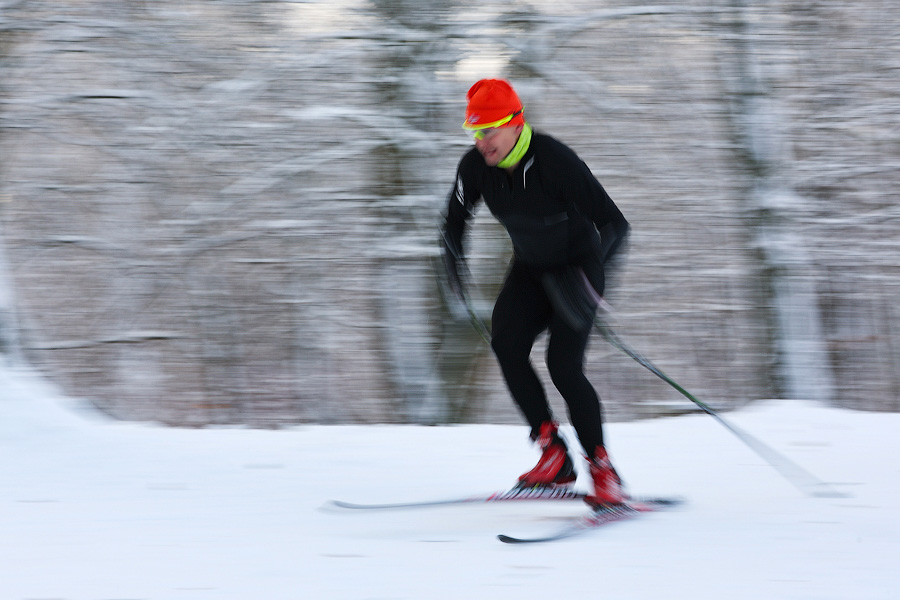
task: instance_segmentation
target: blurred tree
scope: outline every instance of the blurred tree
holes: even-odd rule
[[[817,398],[860,408],[900,410],[900,334],[897,330],[898,210],[893,194],[900,171],[900,147],[896,145],[898,16],[889,0],[787,2],[694,1],[643,6],[582,0],[536,5],[462,1],[452,3],[348,0],[344,2],[147,2],[31,0],[0,5],[0,217],[9,287],[0,292],[0,338],[73,393],[119,418],[158,420],[173,424],[246,423],[260,427],[300,422],[519,422],[488,350],[467,323],[448,318],[434,282],[436,224],[466,139],[459,129],[465,90],[479,76],[504,76],[516,81],[533,124],[571,144],[594,170],[635,227],[622,280],[610,291],[622,334],[705,401],[724,408],[775,395]],[[599,342],[587,364],[612,419],[690,410],[679,397]],[[485,312],[505,271],[509,245],[488,214],[479,214],[472,240],[471,266]]]

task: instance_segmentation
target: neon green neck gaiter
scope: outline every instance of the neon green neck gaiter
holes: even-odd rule
[[[516,144],[509,154],[501,161],[496,165],[500,168],[509,168],[517,164],[523,158],[530,146],[533,131],[530,125],[526,122]]]

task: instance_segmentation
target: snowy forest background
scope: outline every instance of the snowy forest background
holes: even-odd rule
[[[634,225],[626,266],[609,294],[619,333],[704,401],[725,408],[771,397],[809,398],[860,409],[900,411],[900,206],[900,13],[894,0],[688,1],[677,2],[349,0],[324,1],[184,0],[0,0],[0,349],[10,364],[33,364],[71,395],[85,397],[116,418],[195,426],[223,422],[268,427],[300,422],[519,422],[489,351],[465,319],[454,320],[443,304],[435,274],[436,230],[458,159],[470,142],[460,129],[466,88],[481,76],[506,76],[518,88],[530,122],[576,149]],[[587,365],[610,418],[622,419],[690,410],[679,396],[597,338]],[[506,269],[510,249],[504,234],[484,210],[473,230],[471,267],[487,310]]]

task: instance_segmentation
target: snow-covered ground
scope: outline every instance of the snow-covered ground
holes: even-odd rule
[[[0,371],[0,600],[210,600],[351,599],[355,600],[523,598],[884,600],[900,598],[900,438],[899,414],[863,413],[789,401],[762,402],[727,418],[853,497],[837,499],[806,498],[725,429],[704,414],[610,425],[607,430],[614,459],[634,494],[683,494],[688,505],[551,544],[511,546],[497,542],[496,533],[535,534],[551,530],[584,510],[577,503],[477,505],[384,512],[331,512],[322,508],[330,498],[367,502],[437,498],[491,491],[508,484],[536,459],[521,426],[308,426],[279,431],[232,429],[183,430],[107,421],[26,374]]]

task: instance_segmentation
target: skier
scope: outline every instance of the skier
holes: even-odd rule
[[[536,467],[519,477],[519,487],[570,486],[576,479],[576,470],[529,357],[536,338],[546,329],[549,333],[546,361],[551,380],[567,404],[570,419],[588,459],[594,487],[585,500],[594,507],[620,503],[627,499],[620,477],[612,466],[604,444],[600,399],[582,370],[595,311],[605,289],[604,267],[621,247],[629,228],[628,222],[583,161],[571,149],[548,135],[535,132],[526,120],[519,97],[507,80],[485,79],[477,82],[468,90],[465,129],[473,135],[475,145],[460,159],[455,186],[449,197],[443,232],[443,251],[450,286],[460,298],[464,298],[464,232],[478,202],[483,200],[493,215],[505,226],[514,248],[514,260],[494,307],[491,324],[491,345],[511,394],[531,428],[531,438],[542,452]]]

